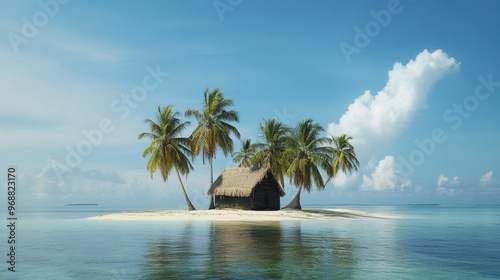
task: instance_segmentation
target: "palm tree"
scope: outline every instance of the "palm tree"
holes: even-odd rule
[[[335,137],[332,136],[331,140],[334,146],[333,149],[333,159],[332,164],[331,177],[335,177],[340,169],[343,173],[347,174],[347,173],[351,174],[353,170],[358,171],[359,164],[354,148],[350,142],[352,139],[352,137],[345,134]]]
[[[298,187],[298,192],[292,201],[284,208],[291,209],[301,209],[300,198],[302,190],[310,191],[313,184],[320,190],[324,188],[325,184],[320,169],[327,171],[331,169],[331,153],[332,148],[328,146],[329,138],[319,136],[324,130],[319,124],[315,124],[312,119],[306,119],[298,124],[287,138],[287,149],[285,153],[285,157],[290,163],[286,173],[290,176],[291,183]]]
[[[285,162],[283,160],[283,155],[286,149],[286,136],[290,129],[284,124],[273,119],[264,121],[264,125],[260,124],[260,128],[261,132],[260,137],[264,142],[254,144],[255,148],[257,151],[252,161],[255,167],[264,167],[269,168],[274,177],[280,182],[282,187],[284,186],[284,176],[287,167]]]
[[[217,148],[220,147],[225,157],[233,152],[233,141],[230,136],[232,132],[239,140],[240,134],[236,127],[230,124],[230,122],[239,122],[238,112],[226,109],[234,105],[232,99],[226,99],[221,91],[217,88],[211,92],[207,89],[204,93],[204,101],[202,111],[190,109],[185,112],[185,116],[194,116],[199,123],[191,135],[193,156],[202,153],[202,159],[204,164],[206,158],[209,162],[210,168],[210,185],[213,185],[213,160],[216,156]],[[210,198],[210,204],[209,209],[215,209],[213,194]]]
[[[178,178],[188,207],[189,212],[195,209],[188,197],[181,179],[181,174],[187,176],[193,168],[188,156],[191,156],[190,144],[190,138],[179,136],[191,122],[183,122],[178,118],[179,113],[173,110],[173,106],[167,106],[162,110],[159,105],[155,121],[150,119],[145,119],[144,122],[149,125],[150,132],[144,132],[138,135],[138,140],[146,137],[151,139],[151,143],[143,152],[143,157],[150,155],[147,165],[147,170],[149,170],[151,179],[158,168],[165,183],[167,181],[171,170],[175,169]]]
[[[247,139],[244,141],[242,141],[240,150],[237,152],[232,154],[233,158],[233,162],[239,164],[238,167],[252,167],[252,165],[251,160],[254,158],[255,154],[256,146],[251,144],[251,139]]]

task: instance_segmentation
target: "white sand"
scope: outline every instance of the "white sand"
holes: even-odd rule
[[[401,217],[392,215],[371,213],[361,211],[344,209],[307,209],[303,210],[290,210],[268,211],[223,210],[208,210],[188,211],[174,210],[128,212],[104,215],[86,218],[92,220],[134,221],[174,221],[193,220],[216,221],[275,221],[298,220],[327,220],[375,218],[384,219],[397,219]]]

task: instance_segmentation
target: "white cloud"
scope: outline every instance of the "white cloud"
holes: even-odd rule
[[[457,194],[457,190],[456,188],[460,183],[460,181],[458,176],[453,177],[452,179],[449,178],[443,174],[442,174],[438,176],[437,183],[437,190],[438,194],[450,196],[453,196]]]
[[[70,168],[49,157],[45,165],[36,172],[19,174],[19,184],[25,186],[21,190],[21,197],[33,204],[56,204],[79,203],[136,204],[152,204],[161,205],[171,209],[185,209],[185,203],[178,179],[173,170],[167,183],[163,181],[159,173],[154,174],[153,180],[146,168],[123,170],[119,173],[115,171],[105,171],[101,168],[96,167],[86,168]],[[202,176],[191,176],[182,178],[189,197],[195,207],[202,208],[208,207],[209,199],[206,186],[209,179],[209,173]]]
[[[358,174],[356,173],[352,173],[351,175],[345,174],[342,172],[338,173],[337,174],[337,175],[332,181],[334,188],[341,189],[347,188],[355,182],[358,176]]]
[[[393,140],[408,127],[417,112],[427,106],[426,101],[428,94],[437,81],[450,72],[458,70],[460,64],[441,50],[437,50],[431,53],[425,49],[405,65],[398,62],[394,64],[393,69],[388,72],[388,79],[384,88],[374,95],[370,91],[366,91],[349,105],[346,111],[337,123],[329,123],[328,130],[329,135],[339,135],[345,133],[353,137],[352,143],[356,148],[358,154],[364,157],[359,159],[363,168],[361,190],[382,191],[402,189],[410,186],[414,187],[412,181],[399,172],[398,164],[392,155],[379,160],[374,155],[378,149],[373,149],[381,144]],[[348,184],[341,178],[336,187],[342,187]]]
[[[372,176],[363,175],[363,181],[360,189],[366,190],[375,191],[386,191],[398,189],[403,189],[412,185],[411,179],[403,177],[399,172],[399,167],[394,157],[392,156],[386,156],[384,159],[380,160],[378,164],[375,168],[371,175]]]
[[[453,177],[451,181],[446,175],[442,174],[438,176],[437,185],[438,187],[449,186],[455,186],[459,184],[460,183],[459,178],[458,176]]]
[[[496,184],[496,180],[493,175],[493,171],[489,171],[482,175],[478,181],[479,185],[479,191],[484,194],[492,195],[493,194],[497,194],[499,191],[498,185]]]
[[[20,179],[26,193],[22,194],[25,197],[29,197],[32,202],[40,201],[53,202],[62,202],[67,203],[91,201],[110,198],[117,199],[135,199],[142,197],[165,196],[166,189],[164,183],[151,181],[146,170],[140,173],[124,174],[119,174],[114,171],[103,171],[97,168],[69,168],[61,164],[53,159],[49,158],[44,166],[37,173],[23,173]]]
[[[483,187],[487,187],[493,185],[496,180],[495,180],[493,176],[493,172],[492,171],[488,171],[488,172],[481,176],[479,180],[479,184]]]
[[[331,123],[328,128],[329,135],[338,135],[346,133],[353,137],[353,143],[358,149],[365,149],[369,145],[373,147],[382,142],[394,138],[407,127],[419,109],[425,107],[427,95],[436,82],[446,74],[459,68],[459,63],[453,58],[448,57],[443,51],[438,50],[431,53],[424,49],[414,60],[410,60],[405,66],[397,62],[388,74],[388,80],[384,88],[373,96],[370,91],[366,91],[351,104],[337,123]]]
[[[95,169],[85,170],[78,168],[68,168],[58,165],[56,161],[49,159],[47,163],[37,175],[32,176],[34,180],[30,187],[30,191],[39,199],[43,199],[52,196],[56,196],[64,198],[93,197],[97,197],[109,195],[115,196],[121,196],[125,195],[123,186],[125,182],[117,173],[106,173]]]

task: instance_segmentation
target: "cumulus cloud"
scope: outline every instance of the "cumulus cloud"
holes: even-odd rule
[[[95,197],[110,195],[124,195],[124,190],[116,187],[124,185],[125,181],[115,172],[108,173],[95,169],[83,170],[79,168],[68,168],[58,164],[55,160],[49,159],[47,163],[39,173],[33,176],[34,182],[31,186],[31,192],[40,200],[52,195],[57,195],[62,197],[73,196],[97,196]]]
[[[488,171],[488,172],[481,176],[479,180],[479,184],[483,187],[487,187],[493,185],[495,181],[494,176],[493,178],[493,173],[492,171]]]
[[[359,162],[364,169],[362,177],[361,189],[375,191],[394,190],[412,186],[411,180],[400,173],[398,164],[392,155],[387,155],[382,159],[374,158],[375,151],[374,147],[378,147],[382,144],[394,139],[407,128],[418,111],[426,106],[426,99],[432,87],[445,75],[459,69],[460,63],[440,50],[432,52],[424,50],[406,64],[396,62],[393,67],[388,73],[388,79],[383,89],[375,94],[368,90],[358,97],[349,106],[338,122],[331,122],[328,127],[328,133],[335,136],[345,133],[353,137],[352,143],[356,148],[358,155],[362,155]],[[334,183],[334,187],[341,188],[352,185],[356,178],[348,180],[340,178]]]
[[[479,191],[484,194],[495,194],[499,191],[498,186],[496,183],[496,179],[494,178],[493,173],[492,171],[489,171],[480,177],[478,182],[479,184]]]
[[[438,176],[437,184],[439,188],[440,187],[450,185],[455,186],[459,184],[459,180],[458,176],[453,177],[453,179],[451,180],[443,174],[442,174]]]
[[[443,174],[442,174],[438,176],[437,183],[437,190],[438,194],[450,196],[453,196],[457,194],[457,190],[456,188],[460,183],[460,181],[458,176],[453,177],[452,179],[449,178]]]
[[[384,159],[380,160],[378,164],[375,168],[371,175],[372,176],[363,175],[363,181],[360,189],[366,190],[375,191],[385,191],[399,189],[403,189],[412,185],[411,179],[405,177],[401,175],[399,171],[399,167],[397,162],[393,156],[386,156]]]
[[[366,91],[351,104],[338,122],[329,124],[328,131],[330,135],[339,135],[345,132],[353,137],[353,142],[357,147],[365,149],[368,144],[375,146],[379,143],[384,142],[395,137],[406,128],[419,109],[425,107],[427,95],[436,82],[446,74],[459,68],[459,63],[441,50],[437,50],[431,53],[425,49],[414,60],[410,60],[406,65],[396,62],[388,74],[388,81],[383,89],[374,95],[370,91]]]
[[[45,165],[36,172],[28,173],[21,173],[19,177],[19,185],[23,186],[20,196],[34,204],[47,204],[86,203],[128,204],[150,204],[160,205],[174,209],[185,209],[186,207],[180,185],[175,174],[171,174],[170,180],[164,182],[159,173],[154,174],[153,180],[146,168],[123,170],[119,172],[102,170],[94,167],[80,167],[70,168],[49,157]],[[188,194],[192,202],[196,206],[208,204],[207,187],[209,179],[209,172],[200,176],[191,176],[183,179]]]
[[[164,196],[167,189],[163,183],[156,184],[150,180],[146,171],[141,171],[142,177],[136,175],[130,176],[110,171],[103,171],[96,168],[70,168],[57,162],[56,160],[49,158],[44,166],[35,173],[23,173],[20,179],[26,193],[22,194],[22,196],[31,198],[32,202],[41,201],[49,202],[64,201],[70,203],[76,201],[92,201],[111,197],[115,199],[136,198],[139,196],[163,196],[157,191],[161,190]],[[149,180],[142,180],[144,177]]]
[[[346,188],[354,182],[355,182],[358,176],[357,173],[353,173],[350,175],[341,172],[337,174],[337,175],[333,180],[333,184],[334,188],[341,189],[342,189]]]

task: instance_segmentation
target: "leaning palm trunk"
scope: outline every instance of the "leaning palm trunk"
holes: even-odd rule
[[[210,187],[212,186],[213,182],[213,163],[211,158],[209,158],[210,170]],[[210,196],[210,201],[209,210],[215,209],[214,199],[214,195],[212,193]]]
[[[184,187],[180,174],[177,168],[175,168],[179,181],[180,182],[183,193],[188,207],[188,211],[192,211],[196,210],[189,199]]]
[[[302,186],[300,186],[296,195],[292,200],[287,206],[283,207],[283,209],[288,209],[301,210],[300,197],[302,189]]]
[[[211,210],[215,209],[214,199],[214,195],[212,194],[210,197],[210,201],[209,210]]]

